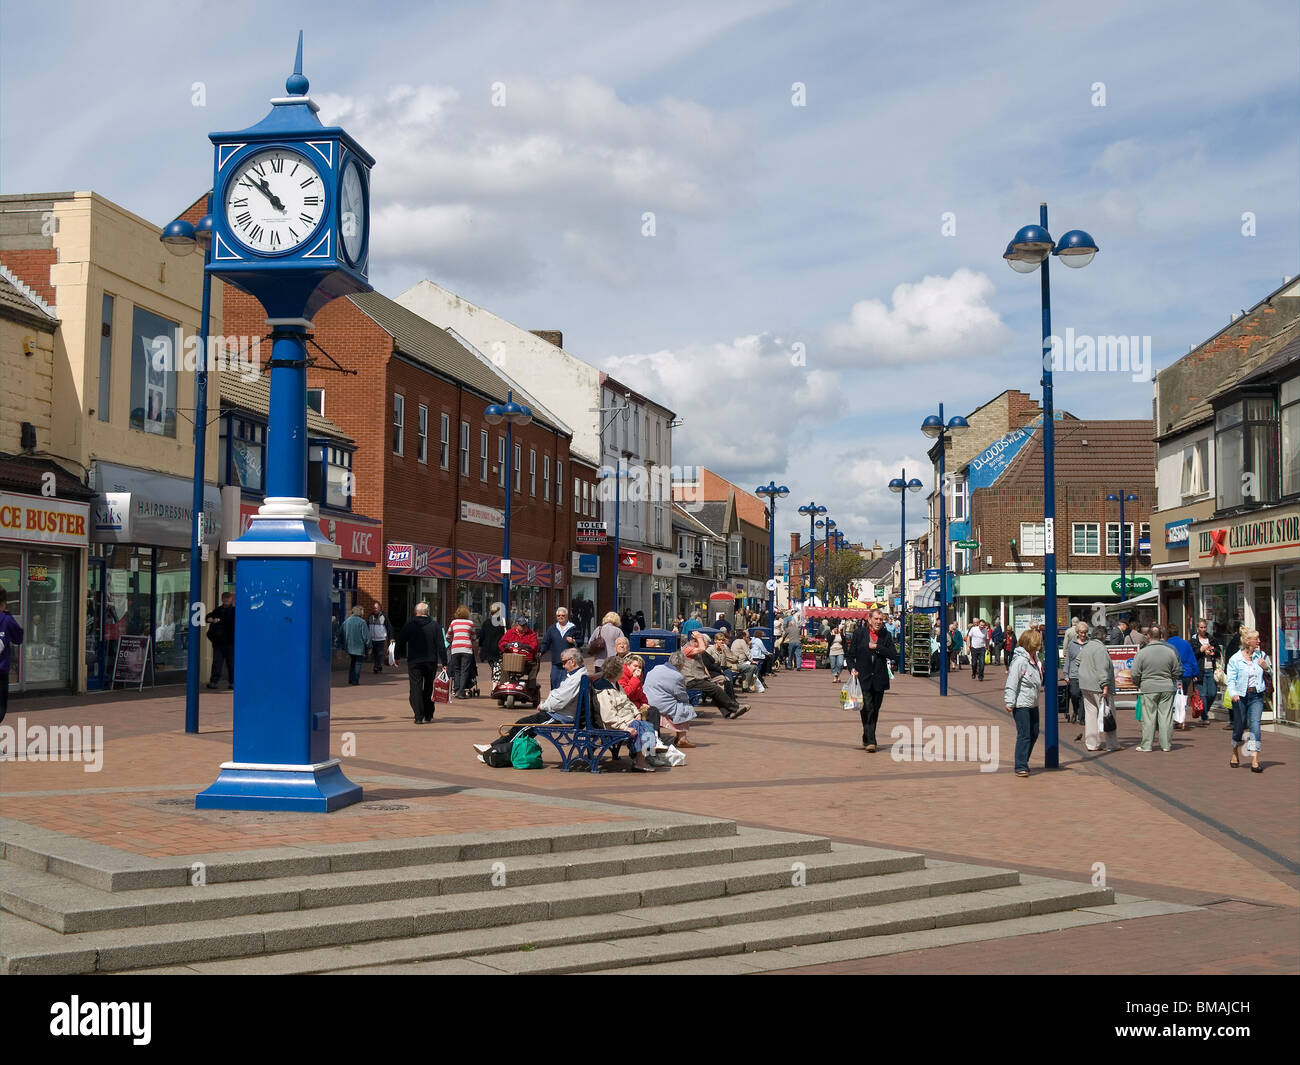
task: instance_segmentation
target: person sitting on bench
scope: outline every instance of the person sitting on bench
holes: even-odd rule
[[[686,660],[684,675],[687,689],[698,691],[703,695],[712,698],[724,718],[738,717],[750,710],[748,705],[739,705],[733,694],[730,681],[725,677],[719,664],[710,650],[711,641],[707,635],[697,631],[684,649]]]
[[[514,736],[526,726],[554,722],[572,725],[575,716],[580,685],[585,674],[582,653],[574,647],[563,651],[561,662],[566,675],[560,686],[552,690],[540,705],[537,713],[519,719],[504,738],[507,742],[513,740]],[[473,744],[475,751],[481,756],[488,748],[490,744]]]
[[[661,720],[669,720],[680,726],[696,717],[698,713],[690,703],[682,671],[685,664],[685,658],[681,650],[671,652],[667,661],[653,668],[643,682],[644,694],[651,707],[661,713]]]
[[[635,754],[634,770],[641,772],[654,772],[653,765],[647,763],[648,756],[653,756],[658,744],[657,734],[654,725],[640,717],[635,706],[619,686],[622,667],[616,658],[611,658],[603,665],[601,678],[593,683],[592,687],[599,713],[601,727],[612,730],[625,730],[630,736],[629,746]]]

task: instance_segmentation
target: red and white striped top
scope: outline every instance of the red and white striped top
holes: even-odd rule
[[[450,640],[450,653],[472,653],[474,626],[472,621],[467,619],[455,619],[447,626]]]

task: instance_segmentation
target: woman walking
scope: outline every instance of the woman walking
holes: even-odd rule
[[[475,631],[468,606],[463,604],[457,607],[454,617],[448,626],[449,648],[454,697],[460,699],[468,697],[469,691],[475,687],[474,672]]]
[[[1034,628],[1028,628],[1022,634],[1008,670],[1004,698],[1005,709],[1015,720],[1017,731],[1015,751],[1015,775],[1023,778],[1029,776],[1029,760],[1039,733],[1039,699],[1043,685],[1042,665],[1039,659],[1043,644],[1042,635]]]
[[[480,654],[491,667],[494,686],[501,681],[501,653],[498,646],[505,631],[504,612],[504,603],[495,602],[490,605],[488,616],[484,620],[479,633]]]
[[[833,683],[838,683],[840,675],[844,667],[845,655],[845,640],[841,625],[837,623],[832,629],[828,638],[828,657]]]
[[[1251,771],[1258,773],[1263,771],[1259,763],[1261,744],[1261,724],[1266,673],[1271,667],[1268,657],[1260,648],[1260,636],[1258,630],[1248,629],[1242,633],[1239,650],[1229,659],[1227,670],[1227,687],[1231,700],[1232,754],[1230,766],[1235,768],[1240,764],[1239,750],[1248,727],[1250,736],[1246,741],[1246,749],[1252,758]]]
[[[883,626],[883,616],[879,610],[872,610],[867,631],[859,633],[853,645],[853,676],[858,678],[863,697],[863,703],[860,715],[863,728],[862,747],[873,754],[877,750],[876,727],[884,692],[890,688],[889,663],[897,657],[893,640]]]

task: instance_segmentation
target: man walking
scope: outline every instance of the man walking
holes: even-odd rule
[[[340,640],[344,651],[348,654],[350,659],[348,679],[349,685],[359,686],[362,667],[370,643],[368,626],[365,620],[363,607],[354,606],[341,628]]]
[[[968,635],[970,658],[973,678],[981,681],[984,679],[985,649],[987,641],[987,633],[984,620],[980,618],[977,623],[970,628]]]
[[[878,610],[871,613],[868,627],[857,635],[853,643],[851,662],[852,674],[858,679],[862,692],[863,700],[860,716],[862,727],[862,747],[873,754],[877,749],[876,728],[884,693],[890,686],[889,663],[896,660],[895,645],[884,627],[882,614]]]
[[[1001,660],[1005,635],[1000,619],[995,622],[989,636],[989,659],[992,664],[999,664]]]
[[[554,624],[547,629],[540,644],[539,653],[544,656],[549,653],[551,662],[550,683],[551,691],[561,686],[567,673],[563,665],[563,655],[566,650],[577,645],[576,627],[569,619],[567,608],[559,607],[556,611]]]
[[[1065,651],[1065,673],[1068,681],[1069,711],[1067,718],[1068,723],[1083,723],[1082,688],[1079,679],[1079,656],[1088,643],[1089,627],[1085,621],[1076,621],[1074,627],[1075,638],[1067,643]]]
[[[224,661],[227,668],[228,679],[227,690],[233,690],[235,626],[235,612],[232,593],[226,592],[221,595],[220,605],[206,616],[205,621],[209,625],[207,636],[213,647],[213,659],[210,679],[206,686],[209,689],[217,689]]]
[[[1161,749],[1166,752],[1171,749],[1171,742],[1174,692],[1182,676],[1182,664],[1177,651],[1164,642],[1160,628],[1152,625],[1149,642],[1138,651],[1133,660],[1130,672],[1133,683],[1138,687],[1142,702],[1141,741],[1136,751],[1150,753],[1155,730],[1158,726]]]
[[[386,649],[391,630],[387,619],[378,602],[374,602],[368,621],[373,659],[373,673],[381,673],[386,655]]]
[[[792,612],[786,620],[785,627],[785,634],[788,668],[795,671],[801,667],[802,655],[800,615],[796,612]]]
[[[7,594],[4,588],[0,586],[0,722],[4,719],[7,709],[11,663],[11,648],[22,644],[24,639],[24,630],[7,610]]]
[[[432,722],[435,706],[432,699],[434,679],[438,666],[447,667],[448,655],[440,626],[432,623],[427,602],[422,601],[415,604],[415,615],[402,629],[398,635],[395,650],[395,662],[407,659],[409,686],[409,700],[416,724]]]

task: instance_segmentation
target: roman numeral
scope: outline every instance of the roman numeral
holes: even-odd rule
[[[278,233],[275,231],[270,231],[270,246],[273,248],[279,244],[280,240]]]
[[[289,233],[296,243],[300,239],[298,235],[295,230],[291,227],[289,227]]]
[[[304,224],[311,225],[314,221],[313,217],[305,213],[300,213],[300,219]]]
[[[253,170],[255,170],[259,176],[265,176],[265,172],[263,168],[263,164],[260,162],[254,165]]]
[[[236,217],[236,225],[242,228],[246,227],[251,221],[251,212],[245,211]]]
[[[316,195],[304,197],[303,201],[304,205],[319,205],[321,202],[321,196]]]
[[[309,187],[316,179],[313,177],[307,179],[300,183],[300,187],[303,188]]]
[[[293,169],[291,171],[289,176],[292,177],[296,172],[300,164],[295,162]]]
[[[232,201],[232,206],[237,207],[247,207],[248,203],[248,199],[245,197]]]
[[[250,240],[255,241],[253,242],[260,240],[263,232],[262,226],[255,224],[249,234]]]
[[[283,157],[275,157],[270,162],[272,171],[278,174],[283,172],[284,161]]]

